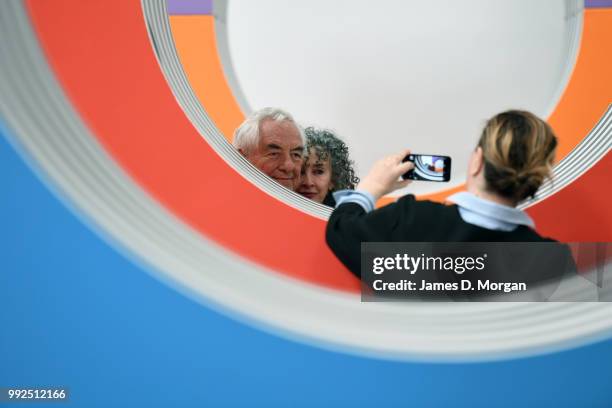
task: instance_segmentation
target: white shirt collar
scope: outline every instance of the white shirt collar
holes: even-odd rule
[[[496,230],[511,231],[520,225],[524,225],[534,228],[535,224],[532,218],[523,211],[516,208],[500,204],[480,198],[469,192],[460,192],[450,196],[447,200],[456,204],[459,208],[460,215],[465,222],[485,228]]]

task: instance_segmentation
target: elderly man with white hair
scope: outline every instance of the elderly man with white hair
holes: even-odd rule
[[[239,152],[261,171],[288,189],[296,190],[299,184],[304,154],[304,136],[302,130],[289,113],[277,108],[264,108],[253,113],[237,128],[234,134],[233,144]]]

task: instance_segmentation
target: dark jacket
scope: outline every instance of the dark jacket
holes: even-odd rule
[[[408,195],[401,198],[396,202],[368,213],[359,205],[354,203],[344,203],[334,210],[328,222],[326,230],[326,240],[330,248],[344,265],[357,276],[360,276],[361,242],[555,242],[553,240],[542,237],[534,230],[521,224],[513,231],[502,231],[486,229],[463,221],[456,205],[445,205],[429,201],[417,201],[413,195]]]
[[[322,203],[323,204],[332,207],[332,208],[335,207],[336,203],[336,202],[333,196],[332,192],[328,192]]]

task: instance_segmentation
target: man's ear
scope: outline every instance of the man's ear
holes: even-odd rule
[[[469,169],[469,176],[475,177],[481,172],[484,166],[483,150],[479,145],[471,155]]]

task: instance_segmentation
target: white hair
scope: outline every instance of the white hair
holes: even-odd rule
[[[256,147],[259,142],[259,133],[260,125],[264,120],[283,121],[289,121],[296,126],[300,134],[302,140],[302,144],[305,144],[305,138],[303,129],[295,121],[292,115],[285,111],[278,108],[266,107],[252,113],[235,131],[233,137],[233,144],[235,148],[247,152]]]

